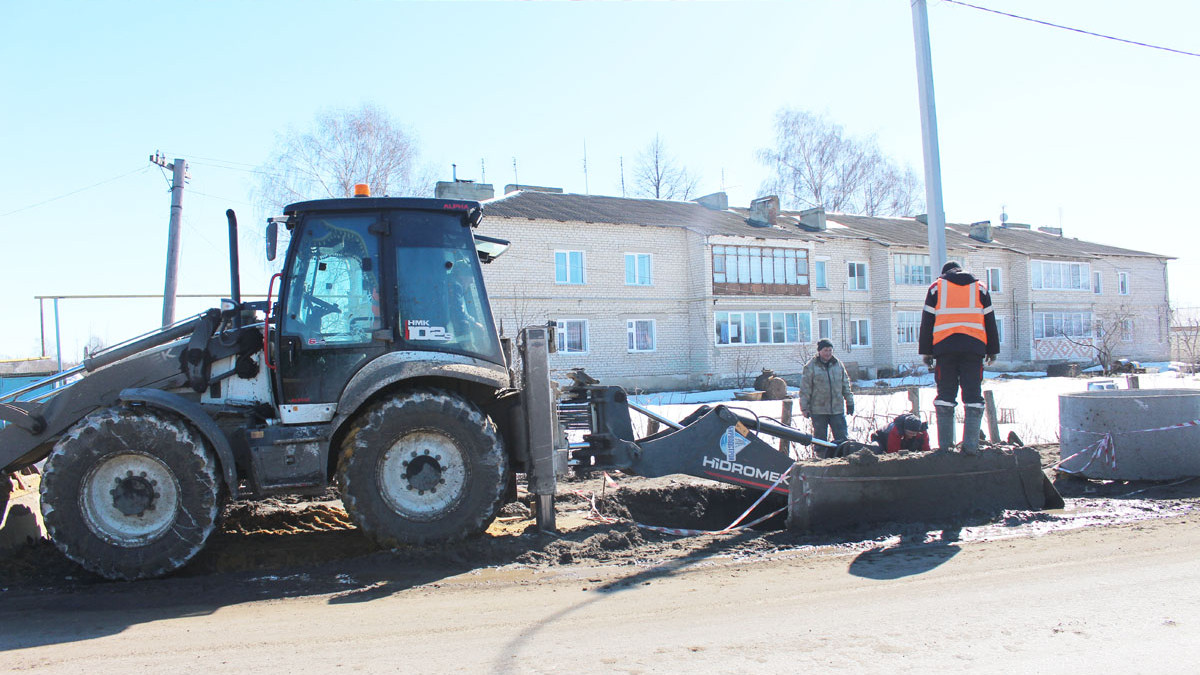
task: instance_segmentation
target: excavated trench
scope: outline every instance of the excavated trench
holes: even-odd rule
[[[433,579],[487,567],[510,565],[538,568],[615,564],[656,565],[674,559],[714,556],[750,557],[783,551],[832,547],[839,550],[872,548],[899,536],[908,540],[945,529],[962,530],[961,540],[1035,536],[1051,531],[1200,513],[1200,480],[1166,483],[1085,480],[1064,476],[1054,481],[1069,504],[1063,511],[1009,513],[942,523],[898,523],[816,536],[785,530],[784,511],[754,527],[716,536],[673,533],[665,529],[714,532],[730,526],[762,494],[704,480],[678,476],[655,479],[617,476],[617,485],[599,478],[561,482],[556,507],[559,534],[538,533],[527,496],[504,507],[486,534],[462,542],[432,546],[408,546],[381,552],[352,525],[334,490],[314,499],[274,499],[230,504],[204,550],[168,581],[249,587],[269,580],[278,587],[282,579],[293,579],[289,594],[306,594],[344,590],[345,579],[392,579],[401,574]],[[108,584],[64,558],[51,543],[43,539],[0,554],[0,599],[22,591],[53,592]],[[772,496],[757,506],[745,522],[786,506],[785,498]],[[1056,449],[1044,454],[1048,463],[1058,460]]]

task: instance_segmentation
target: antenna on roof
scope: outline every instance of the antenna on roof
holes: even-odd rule
[[[625,183],[623,161],[623,156],[619,156],[620,176],[621,190],[621,194],[623,198],[626,196]]]
[[[486,176],[484,159],[481,157],[481,176],[480,183],[486,183]]]
[[[583,142],[583,161],[582,159],[583,172],[585,180],[585,194],[590,194],[588,183],[587,155],[586,144],[586,138]]]
[[[519,182],[517,170],[517,161],[515,157],[512,158],[512,163],[514,175],[514,183],[519,187],[520,183]]]
[[[1002,226],[1006,224],[1008,220],[1008,215],[1006,212],[1006,205],[1002,205],[1002,212],[1000,218]]]

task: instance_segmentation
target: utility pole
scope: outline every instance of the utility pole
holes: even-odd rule
[[[941,186],[940,154],[939,150],[926,0],[911,0],[922,130],[927,206],[927,227],[931,272],[934,277],[938,276],[946,260],[945,219]]]
[[[183,190],[186,174],[186,161],[177,157],[169,165],[162,154],[157,151],[149,159],[150,163],[172,170],[171,199],[163,305],[162,323],[164,327],[174,323],[176,293],[177,289]]]

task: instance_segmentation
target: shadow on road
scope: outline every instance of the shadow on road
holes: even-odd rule
[[[902,536],[899,544],[883,548],[875,548],[862,552],[850,565],[848,571],[854,576],[879,580],[891,580],[926,573],[940,566],[955,556],[962,549],[955,543],[959,536],[959,530],[944,530],[940,539],[930,542],[926,542],[924,533]]]

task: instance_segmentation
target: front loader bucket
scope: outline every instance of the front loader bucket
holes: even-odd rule
[[[1037,510],[1063,508],[1064,502],[1041,468],[1041,456],[1031,448],[1018,447],[1010,449],[983,449],[975,456],[946,452],[881,455],[862,452],[850,457],[801,464],[793,470],[790,480],[788,528],[814,532],[854,527],[870,523],[935,521],[976,512],[998,513],[1007,510]]]
[[[31,467],[23,471],[9,475],[0,475],[0,552],[25,544],[30,539],[37,540],[45,535],[40,506],[40,475]]]

